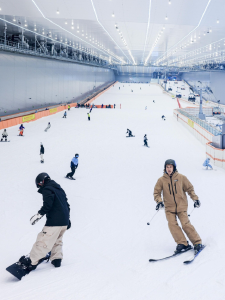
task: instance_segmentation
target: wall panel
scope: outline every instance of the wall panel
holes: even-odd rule
[[[102,87],[115,80],[115,76],[113,70],[98,67],[81,65],[74,63],[58,61],[53,59],[48,59],[30,56],[0,52],[0,116],[7,115],[32,109],[67,102],[78,101],[91,94],[93,90],[97,91]]]

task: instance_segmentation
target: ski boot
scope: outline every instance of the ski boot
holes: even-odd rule
[[[199,252],[205,247],[201,244],[196,244],[195,243],[194,248],[195,253]]]
[[[188,243],[187,246],[183,244],[178,244],[176,248],[175,254],[176,253],[184,252],[192,248]]]
[[[55,268],[62,266],[61,265],[61,261],[63,260],[59,259],[54,259],[51,263],[53,264]]]

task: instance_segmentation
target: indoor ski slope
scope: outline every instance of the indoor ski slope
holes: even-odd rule
[[[87,119],[87,110],[71,108],[66,119],[62,118],[63,112],[25,124],[25,137],[18,137],[18,127],[13,127],[8,130],[10,143],[0,143],[1,158],[0,162],[1,202],[0,218],[1,238],[0,282],[0,300],[31,300],[35,299],[48,300],[68,299],[79,300],[187,300],[212,299],[221,300],[225,298],[225,240],[224,236],[225,220],[224,183],[225,171],[217,167],[217,171],[205,171],[202,166],[205,156],[205,147],[173,117],[173,109],[177,107],[177,101],[162,93],[162,89],[156,85],[138,84],[121,84],[117,84],[96,100],[95,104],[117,104],[116,109],[93,109],[90,123]],[[162,175],[164,162],[168,157],[176,160],[178,171],[186,176],[193,184],[202,204],[191,216],[191,221],[207,246],[192,265],[183,265],[183,261],[190,257],[190,252],[167,261],[149,264],[149,258],[159,258],[172,254],[176,246],[168,229],[164,211],[160,211],[153,220],[150,226],[145,225],[155,213],[155,203],[153,199],[153,188],[158,178]],[[61,268],[56,269],[49,263],[44,263],[19,282],[4,269],[29,252],[45,222],[44,218],[32,227],[29,220],[42,206],[42,196],[36,192],[35,179],[40,172],[48,172],[53,179],[60,184],[67,194],[71,208],[71,217],[72,227],[64,236],[64,259]],[[71,181],[64,178],[70,167],[70,161],[75,153],[80,153],[79,166],[75,174],[76,181]],[[45,165],[41,164],[39,154],[40,142],[43,142],[45,149]],[[149,148],[143,147],[143,135],[148,134]],[[127,128],[131,129],[136,138],[125,138]],[[52,127],[48,132],[43,132],[50,120]],[[189,213],[193,208],[193,202],[189,198]],[[166,117],[166,122],[161,119],[163,113]]]

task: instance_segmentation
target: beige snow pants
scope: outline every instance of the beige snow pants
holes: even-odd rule
[[[40,154],[41,160],[44,161],[43,154]]]
[[[183,232],[184,231],[192,243],[193,245],[198,244],[202,244],[201,238],[200,237],[192,224],[191,224],[186,211],[184,212],[180,212],[176,213],[172,212],[166,212],[166,216],[168,223],[169,228],[172,235],[174,239],[177,244],[182,244],[187,245],[187,240]],[[181,229],[177,221],[177,217],[178,217],[181,223],[183,231]]]
[[[63,257],[62,247],[63,243],[62,241],[63,235],[67,229],[67,226],[44,226],[43,231],[38,234],[37,239],[31,250],[30,254],[30,258],[32,263],[32,265],[37,265],[39,260],[47,255],[47,253],[51,251],[51,255],[50,260],[52,261],[55,259],[62,259]]]

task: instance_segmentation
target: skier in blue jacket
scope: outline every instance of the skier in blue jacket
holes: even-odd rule
[[[75,180],[75,178],[73,178],[74,173],[78,166],[78,162],[79,154],[75,154],[75,157],[72,158],[70,168],[71,166],[71,172],[66,175],[66,179],[67,178]]]
[[[203,166],[207,168],[206,169],[207,171],[209,166],[212,170],[213,169],[211,165],[209,164],[210,160],[210,158],[208,158],[204,161]]]

